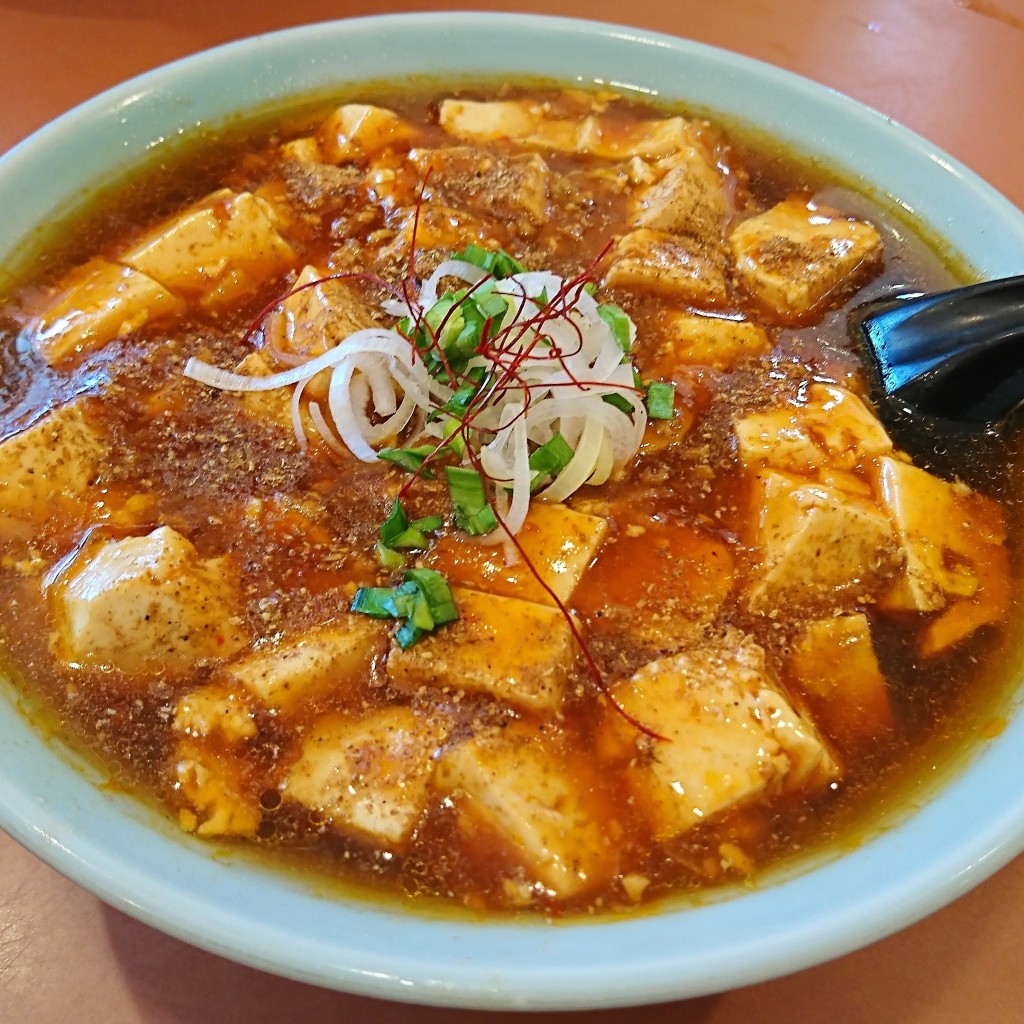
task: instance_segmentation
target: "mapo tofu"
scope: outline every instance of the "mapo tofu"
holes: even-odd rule
[[[66,250],[1,300],[4,411],[0,415],[0,634],[3,662],[126,785],[156,796],[194,840],[245,844],[357,885],[499,911],[553,913],[609,911],[683,890],[749,879],[796,851],[830,841],[877,804],[919,747],[951,733],[967,741],[1013,623],[1012,545],[1019,521],[1003,448],[964,462],[906,450],[880,417],[842,323],[849,305],[894,287],[940,288],[955,276],[887,209],[811,167],[704,120],[602,91],[505,89],[360,97],[185,153],[169,178],[140,169],[136,184],[67,229]]]

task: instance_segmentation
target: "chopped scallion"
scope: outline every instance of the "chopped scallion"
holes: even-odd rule
[[[458,611],[450,589],[443,575],[435,570],[422,568],[406,570],[403,578],[406,582],[415,584],[423,595],[435,624],[440,625],[457,620]]]
[[[615,393],[602,395],[602,400],[620,411],[627,414],[632,414],[633,410],[632,404],[622,395]]]
[[[407,448],[381,448],[378,453],[378,458],[391,463],[413,474],[418,473],[424,478],[432,479],[434,475],[429,469],[423,469],[423,464],[431,454],[435,451],[435,447],[430,445],[422,445],[417,447]]]
[[[408,520],[400,501],[396,499],[387,517],[380,527],[381,541],[388,547],[394,547],[394,542],[409,526]]]
[[[467,379],[459,386],[441,408],[444,411],[457,415],[464,414],[482,386],[487,375],[486,369],[480,365],[469,369],[466,375]]]
[[[525,269],[521,263],[503,250],[492,251],[471,243],[466,248],[462,253],[453,253],[453,258],[470,263],[491,274],[498,279],[508,277],[516,273],[522,273]]]
[[[380,564],[385,569],[392,570],[400,568],[405,565],[405,558],[400,552],[388,547],[381,542],[377,542],[373,548]]]
[[[613,304],[602,304],[597,307],[598,315],[609,328],[615,341],[624,354],[628,356],[632,349],[632,322],[628,315],[619,307]]]
[[[396,642],[404,649],[437,627],[458,620],[458,610],[447,582],[438,571],[427,569],[411,569],[404,572],[402,584],[395,588],[362,587],[357,590],[350,607],[352,611],[378,618],[391,618],[404,620],[395,634]]]
[[[529,457],[529,466],[534,474],[531,481],[531,490],[536,490],[548,477],[554,477],[566,467],[573,457],[574,453],[572,448],[560,433],[555,433],[551,439],[536,449]]]
[[[381,527],[381,542],[387,548],[401,550],[427,549],[429,542],[426,533],[435,531],[443,525],[441,516],[428,516],[409,522],[400,501],[396,500],[391,511]]]
[[[470,468],[445,466],[448,481],[450,496],[457,524],[462,530],[473,535],[488,534],[498,526],[497,519],[486,498],[483,481],[479,472]]]
[[[377,618],[395,618],[393,604],[394,588],[368,587],[360,587],[354,595],[350,610],[358,613]]]
[[[464,456],[466,448],[465,436],[462,430],[464,425],[462,421],[453,417],[447,419],[442,426],[442,434],[447,443],[442,450],[454,453],[456,457],[460,459]]]
[[[674,384],[655,381],[647,385],[646,404],[648,415],[651,419],[667,420],[672,419],[675,393],[675,388]]]
[[[424,532],[434,532],[441,528],[443,524],[443,517],[439,515],[430,515],[414,520],[410,523],[410,528],[414,528]]]
[[[423,635],[425,631],[417,627],[409,620],[406,620],[395,633],[395,639],[399,646],[404,650],[416,643]]]

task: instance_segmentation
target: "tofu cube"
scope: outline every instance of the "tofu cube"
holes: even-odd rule
[[[842,386],[827,384],[814,384],[808,390],[807,402],[802,417],[816,443],[827,456],[831,466],[845,470],[864,470],[883,456],[893,454],[893,443],[879,420],[860,397]]]
[[[577,152],[607,159],[626,160],[635,157],[654,159],[676,154],[690,145],[694,137],[693,123],[681,117],[656,118],[625,122],[609,117],[595,115],[582,119],[575,147]]]
[[[368,305],[356,286],[342,280],[325,280],[332,272],[307,265],[298,276],[290,293],[267,318],[264,325],[264,342],[274,351],[311,359],[335,347],[352,334],[378,325]],[[330,379],[330,370],[323,370],[306,384],[304,390],[313,400],[322,401],[326,400]]]
[[[872,587],[892,576],[899,563],[899,550],[892,524],[872,501],[824,484],[811,483],[770,470],[759,474],[757,487],[759,515],[755,542],[760,556],[760,565],[748,594],[748,606],[757,613],[790,606],[833,608],[845,602],[855,602],[868,594]]]
[[[790,405],[749,415],[734,421],[733,428],[737,441],[738,454],[745,468],[751,471],[767,466],[785,473],[812,476],[816,477],[819,471],[827,467],[827,457],[812,437],[799,406]]]
[[[444,99],[439,107],[439,124],[443,130],[460,139],[481,143],[503,140],[510,140],[523,147],[549,149],[562,152],[576,152],[579,126],[577,121],[552,119],[547,116],[542,104],[529,101],[476,101],[456,99]]]
[[[699,308],[712,308],[725,305],[728,299],[724,261],[718,253],[691,241],[664,232],[642,228],[633,231],[621,238],[609,256],[610,263],[603,282],[605,287],[653,292]]]
[[[802,695],[817,726],[843,750],[858,749],[891,731],[894,720],[888,685],[875,655],[868,620],[864,614],[858,613],[815,620],[807,623],[795,643],[787,665],[787,673]]]
[[[416,129],[392,110],[374,105],[354,103],[342,105],[328,117],[317,132],[317,137],[321,158],[327,162],[340,163],[374,155],[386,149],[398,146],[407,146],[416,136]]]
[[[538,154],[520,154],[508,156],[469,146],[455,146],[413,150],[408,157],[418,170],[420,179],[426,181],[424,197],[428,201],[465,209],[504,221],[512,221],[528,232],[535,231],[545,218],[547,207],[549,167]]]
[[[63,282],[55,301],[32,321],[30,328],[32,344],[50,365],[56,365],[72,357],[96,350],[117,338],[125,337],[151,322],[171,321],[184,313],[184,302],[151,277],[134,269],[97,258],[72,271]]]
[[[442,719],[433,720],[406,707],[389,707],[357,721],[333,714],[319,719],[304,733],[300,755],[288,773],[283,795],[327,817],[332,827],[340,832],[398,849],[403,847],[425,809],[438,749],[447,736],[447,726]]]
[[[262,818],[258,794],[262,788],[253,776],[253,762],[248,758],[247,743],[257,735],[258,729],[249,701],[222,681],[202,685],[181,697],[176,704],[172,728],[172,772],[175,796],[180,805],[179,822],[182,828],[206,836],[254,836]]]
[[[574,511],[559,503],[533,502],[517,538],[537,575],[521,560],[514,565],[507,566],[503,548],[475,543],[461,534],[448,534],[436,543],[424,559],[425,564],[443,573],[449,581],[475,590],[550,605],[555,603],[537,577],[552,590],[561,602],[568,602],[606,536],[607,524],[604,519]]]
[[[197,298],[212,312],[229,306],[268,280],[277,279],[296,263],[296,254],[275,228],[268,203],[251,193],[221,189],[145,234],[120,260],[129,267],[147,275],[175,294]]]
[[[247,783],[243,759],[226,754],[202,740],[186,736],[177,740],[172,769],[175,799],[179,804],[179,823],[184,830],[206,837],[254,837],[262,818],[258,795]]]
[[[836,470],[872,475],[879,458],[893,453],[893,444],[883,426],[857,395],[837,385],[814,384],[808,390],[806,404],[795,404],[745,417],[734,424],[740,456],[746,467],[768,466],[786,472],[814,474]]]
[[[307,164],[314,165],[325,161],[318,140],[313,136],[304,136],[284,142],[280,148],[282,157],[300,164]]]
[[[572,897],[611,878],[617,865],[615,830],[608,824],[610,809],[599,804],[596,781],[582,766],[570,765],[538,731],[522,725],[479,733],[445,752],[437,776],[437,786],[449,792],[459,814],[459,827],[465,836],[474,837],[482,830],[499,841],[505,855],[527,872],[531,882],[538,882],[558,898]]]
[[[385,631],[382,623],[358,614],[345,614],[337,621],[288,639],[271,649],[263,648],[224,667],[226,677],[267,706],[284,713],[294,712],[325,696],[350,689],[368,676],[374,657],[383,652]]]
[[[763,649],[734,630],[719,644],[705,646],[649,663],[613,689],[613,697],[624,710],[665,739],[642,742],[647,756],[633,757],[624,770],[633,796],[648,818],[658,841],[671,839],[729,809],[780,793],[821,787],[839,775],[839,765],[814,728],[789,705],[766,669]],[[621,732],[637,731],[612,710],[607,712],[611,726]]]
[[[472,101],[446,98],[439,107],[439,124],[450,134],[467,141],[482,142],[508,140],[527,148],[579,153],[611,159],[627,159],[634,156],[663,157],[677,152],[692,141],[692,124],[681,117],[651,119],[625,124],[620,120],[593,114],[581,116],[561,116],[552,113],[547,104],[523,100],[497,101]]]
[[[240,621],[241,600],[228,559],[202,559],[187,539],[169,527],[161,527],[145,536],[106,541],[85,547],[50,587],[57,625],[57,648],[64,661],[84,665],[115,668],[129,675],[145,677],[154,672],[173,676],[188,671],[203,661],[224,659],[238,652],[248,642]]]
[[[887,610],[935,611],[944,608],[952,597],[970,598],[977,592],[980,582],[979,566],[988,561],[989,549],[1002,547],[1005,533],[1000,514],[973,514],[970,492],[896,458],[886,457],[881,460],[879,483],[882,500],[895,526],[904,557],[902,572],[882,603]]]
[[[290,434],[295,433],[291,410],[294,388],[289,387],[266,391],[255,391],[241,392],[235,397],[245,413],[253,419],[283,429]],[[273,375],[277,370],[263,350],[257,350],[250,353],[235,366],[234,372],[253,377],[264,377]],[[301,414],[302,425],[308,437],[315,435],[316,429],[304,407]]]
[[[869,223],[844,216],[823,205],[798,198],[790,198],[736,226],[728,237],[738,281],[753,299],[782,323],[796,323],[840,300],[849,289],[881,265],[882,243],[878,231]]]
[[[281,351],[299,356],[314,357],[334,347],[351,334],[377,325],[372,312],[357,287],[343,280],[325,280],[333,273],[307,264],[298,276],[290,293],[267,319],[264,330],[266,342]]]
[[[210,683],[193,690],[179,699],[175,707],[173,730],[177,733],[199,739],[214,739],[233,744],[255,737],[258,731],[252,709],[245,698],[223,683]]]
[[[721,246],[724,241],[724,228],[729,209],[721,175],[709,153],[701,145],[687,145],[677,153],[660,162],[654,169],[663,176],[652,184],[640,190],[636,196],[633,226],[680,235],[691,236],[706,245]]]
[[[515,705],[534,710],[555,710],[563,699],[565,684],[575,658],[573,635],[561,611],[532,602],[460,588],[452,588],[460,616],[459,620],[423,637],[405,651],[393,644],[387,663],[388,678],[400,691],[415,692],[423,686],[486,693]]]
[[[394,239],[386,250],[406,260],[415,240],[417,258],[421,251],[444,250],[446,257],[452,252],[464,249],[471,242],[493,249],[500,247],[496,237],[498,229],[494,222],[478,214],[437,203],[425,203],[420,207],[418,219],[412,210],[401,223]]]
[[[728,371],[745,361],[771,352],[772,343],[764,329],[749,321],[713,316],[702,316],[679,312],[668,312],[662,319],[662,336],[665,340],[649,365],[649,372],[657,376],[670,377],[684,367],[695,365],[709,366],[719,371]]]
[[[979,576],[979,585],[972,595],[955,599],[922,629],[919,639],[918,650],[923,657],[930,657],[943,652],[959,643],[983,626],[1004,622],[1009,612],[1011,600],[1010,571],[1009,555],[1005,547],[998,545],[985,545],[973,565]]]
[[[0,513],[19,519],[41,522],[53,515],[56,501],[78,501],[85,496],[106,454],[107,447],[99,432],[90,424],[87,412],[89,399],[79,398],[46,414],[27,428],[0,443]]]

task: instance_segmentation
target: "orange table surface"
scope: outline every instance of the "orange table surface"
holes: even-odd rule
[[[1024,117],[1024,0],[638,0],[629,3],[526,0],[518,5],[489,2],[487,9],[581,16],[665,32],[732,49],[791,70],[852,96],[922,134],[972,168],[1019,206],[1024,208]],[[291,1021],[359,1021],[363,1024],[474,1024],[512,1019],[515,1015],[413,1007],[330,992],[266,975],[189,947],[123,915],[67,881],[0,833],[0,1024],[222,1024]],[[1019,858],[977,889],[932,917],[869,948],[793,976],[703,999],[633,1009],[534,1015],[533,1020],[612,1024],[751,1024],[791,1024],[1017,1022],[1024,1018],[1024,858]],[[259,32],[340,17],[435,8],[433,4],[299,0],[218,5],[184,0],[19,0],[0,4],[0,153],[69,107],[134,74],[207,47]],[[451,2],[448,9],[485,6]]]

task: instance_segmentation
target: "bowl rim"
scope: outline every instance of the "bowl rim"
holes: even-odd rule
[[[422,916],[374,903],[326,901],[297,881],[232,857],[224,847],[199,845],[131,796],[100,791],[95,775],[58,741],[40,735],[22,714],[0,713],[0,826],[43,860],[111,905],[163,931],[220,955],[295,979],[366,995],[418,1003],[486,1009],[578,1009],[633,1005],[708,994],[808,967],[865,945],[917,920],[980,883],[1024,848],[1024,766],[1014,752],[1024,738],[1024,716],[1009,713],[1003,735],[979,745],[937,796],[854,851],[729,900],[600,922],[478,921]],[[658,99],[715,98],[755,83],[751,119],[805,152],[819,135],[803,124],[801,111],[812,109],[843,126],[843,144],[828,159],[858,177],[870,172],[856,150],[866,140],[885,141],[883,188],[894,203],[950,237],[984,277],[1024,271],[1024,215],[958,161],[894,121],[840,94],[771,65],[699,43],[619,25],[543,15],[438,12],[384,15],[311,24],[228,43],[154,69],[93,97],[34,133],[0,157],[0,252],[15,264],[40,217],[65,210],[80,199],[82,188],[43,174],[55,155],[74,149],[74,177],[91,189],[110,171],[112,153],[127,154],[128,163],[197,120],[210,123],[227,96],[308,92],[303,83],[334,75],[331,61],[369,67],[368,43],[381,44],[408,69],[418,50],[470,43],[481,72],[501,73],[496,58],[530,43],[520,60],[532,66],[557,59],[581,79],[604,60],[637,76],[636,87],[657,83]],[[710,77],[666,96],[673,68]],[[262,900],[258,920],[247,910],[256,895]],[[875,891],[864,892],[865,877],[878,882]],[[9,705],[23,703],[5,686]],[[293,64],[277,70],[271,57]]]

